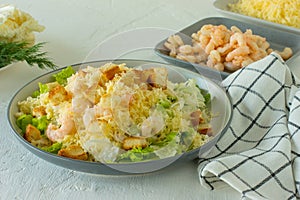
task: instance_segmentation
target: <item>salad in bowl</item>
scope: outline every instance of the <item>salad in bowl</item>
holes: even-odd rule
[[[224,133],[231,119],[231,105],[225,91],[215,83],[197,74],[184,69],[169,65],[146,61],[140,61],[124,60],[124,62],[116,61],[101,61],[75,65],[56,70],[37,78],[20,89],[11,100],[9,107],[9,121],[18,139],[29,149],[40,157],[59,165],[76,170],[95,173],[116,174],[106,167],[117,169],[116,166],[122,166],[130,169],[130,173],[136,173],[154,171],[170,164],[181,158],[187,158],[192,159],[209,150]],[[153,168],[153,163],[163,163],[161,167]]]

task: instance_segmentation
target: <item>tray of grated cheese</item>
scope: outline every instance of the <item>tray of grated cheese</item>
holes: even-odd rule
[[[213,4],[216,9],[222,14],[226,16],[234,18],[242,21],[248,21],[261,24],[265,26],[272,27],[294,33],[299,34],[300,32],[300,0],[267,0],[263,1],[251,0],[215,0]]]

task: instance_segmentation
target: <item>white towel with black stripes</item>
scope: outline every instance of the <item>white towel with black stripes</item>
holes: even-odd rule
[[[232,100],[233,108],[233,116],[231,125],[222,138],[207,156],[199,159],[199,165],[198,169],[201,185],[209,189],[217,189],[227,184],[236,190],[241,193],[241,197],[252,199],[299,199],[300,180],[300,80],[291,72],[286,64],[279,55],[273,53],[263,59],[252,64],[228,76],[222,83]]]

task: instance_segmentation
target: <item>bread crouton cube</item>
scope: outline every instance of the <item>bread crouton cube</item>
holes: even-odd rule
[[[43,106],[36,106],[38,107],[34,107],[32,111],[33,116],[36,116],[38,118],[47,114],[46,112],[46,108]]]
[[[120,69],[121,68],[117,65],[113,66],[112,66],[107,69],[104,71],[103,70],[103,75],[107,78],[105,79],[112,80],[115,76],[115,75],[119,74],[124,70]]]
[[[25,135],[24,133],[24,138],[29,142],[31,143],[41,139],[41,132],[34,126],[30,124],[28,124],[26,128]]]
[[[78,145],[70,145],[69,147],[59,150],[58,155],[61,156],[70,158],[80,160],[87,160],[88,158],[88,156],[86,152]]]
[[[53,88],[49,91],[49,95],[48,97],[50,101],[53,105],[57,105],[62,102],[71,99],[71,97],[63,86],[59,85],[57,85],[57,86]]]
[[[128,150],[135,148],[144,148],[148,146],[148,143],[146,139],[145,138],[135,137],[129,137],[125,139],[124,138],[123,145],[123,149]]]
[[[166,89],[167,87],[167,74],[168,74],[166,69],[164,68],[153,68],[153,73],[150,74],[147,80],[147,81],[152,87]]]

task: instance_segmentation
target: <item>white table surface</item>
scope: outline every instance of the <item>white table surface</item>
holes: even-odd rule
[[[81,173],[56,166],[37,157],[24,148],[13,135],[7,119],[7,108],[12,95],[24,84],[41,74],[46,72],[35,67],[30,67],[24,63],[20,63],[0,72],[0,117],[0,200],[21,199],[140,199],[241,199],[240,194],[228,186],[214,191],[207,190],[200,185],[196,165],[192,163],[184,163],[178,166],[169,168],[153,174],[138,176],[116,177],[99,176]],[[166,1],[154,0],[150,1],[142,0],[127,0],[123,1],[103,0],[13,0],[9,1],[1,1],[1,3],[12,3],[24,11],[28,12],[46,28],[44,32],[36,34],[38,42],[43,41],[47,42],[45,49],[57,64],[61,66],[82,62],[91,51],[100,43],[104,41],[112,42],[109,38],[113,38],[117,35],[121,35],[125,31],[131,31],[137,28],[147,28],[172,31],[177,31],[203,18],[221,15],[212,7],[213,0],[194,0],[188,1],[174,0]],[[102,56],[104,57],[110,53],[119,53],[116,44],[112,44]],[[298,58],[289,66],[297,72],[296,63],[300,63]]]

